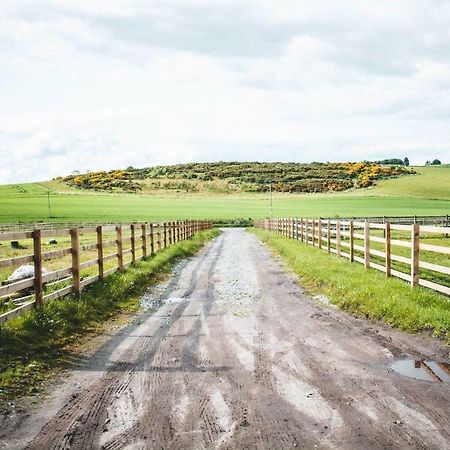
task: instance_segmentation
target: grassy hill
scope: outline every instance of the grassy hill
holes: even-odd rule
[[[270,211],[267,192],[247,192],[223,193],[204,190],[196,192],[184,192],[170,189],[133,193],[110,193],[76,189],[67,185],[60,180],[50,182],[0,186],[0,222],[71,221],[118,221],[176,219],[187,218],[224,218],[247,217],[260,218],[268,216]],[[450,214],[450,165],[440,167],[414,167],[417,174],[386,180],[377,181],[378,185],[364,189],[356,189],[340,192],[309,194],[273,193],[273,212],[275,217],[290,216],[306,217],[388,215],[419,215]],[[52,216],[49,218],[47,194],[49,190]]]
[[[162,191],[232,193],[237,192],[268,192],[270,183],[274,192],[304,193],[314,193],[335,192],[372,186],[379,180],[411,174],[415,170],[400,166],[389,166],[366,162],[330,163],[306,163],[217,162],[215,163],[196,163],[154,167],[139,169],[130,167],[124,170],[101,171],[82,174],[78,173],[65,177],[59,177],[58,181],[79,189],[109,192],[149,192]]]
[[[416,174],[395,179],[385,180],[381,180],[377,182],[377,186],[373,188],[373,193],[384,195],[399,195],[409,197],[419,197],[431,199],[442,199],[446,200],[450,199],[450,165],[444,165],[440,166],[435,166],[415,167]]]

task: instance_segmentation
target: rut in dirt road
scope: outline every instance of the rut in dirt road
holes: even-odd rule
[[[445,358],[446,349],[434,340],[410,336],[351,317],[328,306],[322,306],[306,295],[254,235],[238,228],[225,231],[197,256],[190,259],[160,294],[162,305],[157,311],[144,313],[135,324],[126,328],[83,368],[73,373],[61,393],[55,393],[28,418],[1,437],[0,441],[16,448],[59,449],[224,448],[438,448],[450,448],[449,385],[410,380],[392,372],[386,365],[396,357],[440,355]]]

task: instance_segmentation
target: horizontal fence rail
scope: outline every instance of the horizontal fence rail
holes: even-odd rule
[[[17,268],[25,264],[31,264],[33,275],[16,281],[3,280],[0,287],[0,306],[7,304],[14,307],[0,315],[1,324],[32,309],[41,307],[45,301],[71,294],[78,297],[84,287],[117,271],[121,271],[136,262],[156,253],[174,243],[189,239],[196,233],[213,227],[212,221],[184,220],[153,223],[131,223],[133,224],[84,226],[61,229],[36,229],[32,231],[12,231],[0,233],[0,255],[6,252],[5,248],[9,243],[8,253],[13,253],[12,257],[0,259],[0,273],[3,279]],[[57,247],[52,250],[47,249]]]
[[[283,218],[256,221],[254,226],[300,241],[341,257],[363,264],[367,270],[372,268],[385,273],[387,277],[398,277],[408,282],[414,287],[420,285],[450,296],[450,240],[448,236],[450,232],[450,227],[430,225],[411,224],[375,223],[365,220]]]

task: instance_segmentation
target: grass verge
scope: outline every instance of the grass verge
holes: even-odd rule
[[[253,232],[273,250],[281,256],[289,268],[293,270],[300,278],[302,285],[312,293],[325,294],[334,305],[353,314],[370,319],[383,321],[397,328],[412,333],[424,331],[430,332],[450,344],[450,299],[438,293],[433,292],[425,288],[419,287],[413,289],[403,281],[393,278],[387,279],[384,274],[374,270],[366,270],[363,266],[327,253],[298,241],[292,240],[274,233],[257,229]]]
[[[214,229],[198,233],[190,240],[173,244],[145,261],[140,261],[123,272],[116,272],[105,279],[102,283],[98,282],[89,286],[84,290],[80,299],[68,297],[47,302],[42,309],[32,311],[3,325],[0,329],[0,399],[9,399],[29,393],[37,392],[39,384],[56,370],[66,366],[72,352],[69,348],[78,342],[86,334],[93,331],[104,322],[120,312],[136,312],[140,307],[140,297],[149,286],[160,280],[162,275],[170,270],[177,260],[194,254],[210,239],[216,236],[220,231]]]

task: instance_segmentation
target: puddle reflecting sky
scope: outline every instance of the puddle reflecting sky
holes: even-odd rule
[[[420,380],[429,381],[450,383],[450,364],[442,362],[438,362],[429,360],[422,360],[406,359],[404,360],[395,361],[389,365],[394,371],[402,375]]]

